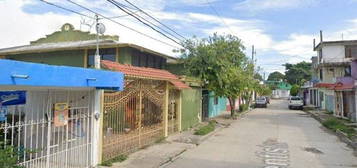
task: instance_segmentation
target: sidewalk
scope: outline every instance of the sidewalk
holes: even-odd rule
[[[334,133],[341,141],[347,144],[352,147],[355,151],[355,155],[357,155],[357,137],[348,137],[346,134],[339,130],[333,131],[329,129],[324,127],[324,128],[330,132]],[[322,124],[323,122],[332,117],[333,117],[332,115],[325,113],[327,112],[323,110],[319,110],[318,109],[314,110],[310,110],[304,111],[308,113],[314,118]],[[345,123],[345,125],[355,125],[355,123],[351,123],[349,124]],[[355,129],[357,132],[356,128]]]
[[[191,129],[186,131],[169,136],[167,139],[160,143],[153,145],[129,155],[128,159],[123,162],[119,163],[113,163],[113,166],[110,168],[156,168],[171,162],[180,155],[186,151],[194,148],[198,145],[224,128],[229,127],[231,123],[238,120],[230,119],[230,112],[223,112],[222,114],[212,119],[217,121],[216,127],[215,131],[203,136],[195,135],[193,134],[195,129]],[[248,111],[239,115],[238,119],[244,116]],[[101,168],[105,168],[107,167],[101,166]]]

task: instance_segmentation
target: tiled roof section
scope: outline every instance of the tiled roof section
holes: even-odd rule
[[[139,67],[129,65],[125,65],[110,61],[104,60],[102,60],[101,63],[102,67],[106,69],[117,71],[124,73],[126,76],[130,76],[135,77],[152,79],[169,81],[170,82],[176,87],[179,89],[191,88],[189,86],[184,83],[175,75],[165,70],[151,68]]]
[[[354,85],[352,84],[335,83],[334,83],[319,83],[315,85],[315,87],[326,88],[332,90],[350,90],[354,88]]]
[[[332,83],[317,83],[317,85],[316,83],[314,87],[323,88],[330,88],[334,86],[336,84]]]

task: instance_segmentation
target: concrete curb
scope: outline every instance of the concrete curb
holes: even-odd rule
[[[335,131],[329,129],[323,126],[322,124],[324,120],[322,119],[317,115],[309,111],[304,111],[309,114],[315,119],[320,122],[321,125],[325,128],[326,128],[326,130],[332,133],[337,136],[340,140],[341,141],[345,143],[351,147],[352,147],[352,148],[355,152],[356,154],[357,150],[357,142],[352,142],[354,141],[350,140],[346,134],[339,130]]]

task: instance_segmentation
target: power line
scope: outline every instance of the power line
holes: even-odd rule
[[[66,11],[74,13],[79,15],[82,16],[92,19],[96,19],[95,18],[81,13],[73,10],[71,9],[66,8],[55,4],[44,0],[39,0],[49,5],[59,8],[63,10],[67,10]]]
[[[168,34],[172,37],[179,41],[181,41],[183,40],[174,35],[164,29],[163,29],[150,21],[139,15],[127,8],[124,10],[128,10],[125,12],[129,12],[134,15],[142,19],[147,22],[153,26],[156,27],[162,31],[163,31]],[[113,1],[109,3],[111,3],[114,2],[118,4],[118,5],[122,4],[116,1]],[[139,11],[138,9],[137,11]]]
[[[140,18],[131,13],[127,11],[128,10],[121,7],[120,8],[120,4],[119,6],[116,1],[112,0],[106,0],[109,2],[114,5],[121,10],[130,15],[140,22],[149,27],[153,30],[169,39],[174,42],[178,44],[178,45],[182,45],[179,42],[165,34],[155,28],[151,25],[143,21],[141,21],[143,20],[141,19],[146,20],[142,18]]]
[[[129,1],[130,0],[124,0],[139,11],[143,13],[160,24],[161,25],[165,27],[177,35],[186,40],[187,40],[185,37],[178,33],[176,31],[172,29],[168,26],[163,23],[154,17],[143,10]]]
[[[230,27],[225,21],[214,7],[212,3],[210,2],[208,1],[210,0],[206,0],[207,3],[214,12],[215,12],[216,16],[218,16],[223,23],[229,30],[233,35],[234,33],[234,32]]]
[[[156,38],[139,31],[135,29],[120,23],[110,18],[103,15],[88,8],[84,6],[72,1],[73,0],[66,0],[69,2],[86,10],[98,15],[99,16],[110,21],[119,25],[128,29],[144,36],[159,42],[165,44],[174,48],[178,48],[178,47],[168,43]]]

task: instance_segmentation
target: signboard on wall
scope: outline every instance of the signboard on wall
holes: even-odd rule
[[[69,110],[68,107],[68,103],[56,103],[54,106],[54,125],[55,127],[59,127],[64,126],[68,124],[68,114]]]
[[[2,103],[2,106],[15,105],[27,104],[26,103],[26,91],[0,91],[0,103]]]

